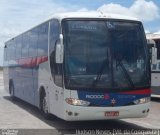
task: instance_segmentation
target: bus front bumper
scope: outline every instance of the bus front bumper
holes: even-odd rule
[[[150,102],[148,103],[142,104],[129,106],[113,107],[91,107],[75,106],[67,104],[66,105],[64,114],[64,118],[63,119],[67,121],[76,121],[93,120],[100,120],[115,119],[132,118],[137,118],[146,117],[148,114],[150,106]]]

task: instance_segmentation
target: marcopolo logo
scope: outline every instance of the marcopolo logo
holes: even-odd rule
[[[100,95],[86,95],[86,98],[91,99],[105,99],[105,100],[109,99],[109,95],[107,94],[102,95],[104,94],[102,94],[98,94]]]

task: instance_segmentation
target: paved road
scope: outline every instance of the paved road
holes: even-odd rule
[[[75,122],[68,122],[58,119],[58,118],[54,120],[49,121],[44,119],[41,115],[38,109],[18,99],[14,101],[12,101],[10,97],[4,90],[3,85],[3,81],[2,72],[0,72],[0,129],[55,129],[55,131],[59,131],[59,132],[67,134],[68,132],[70,133],[81,130],[91,130],[89,129],[96,130],[106,130],[104,131],[113,130],[119,131],[122,130],[137,130],[142,129],[140,130],[147,129],[160,129],[160,99],[156,99],[152,100],[151,105],[151,110],[148,117],[146,118],[135,119],[115,120],[95,121]]]

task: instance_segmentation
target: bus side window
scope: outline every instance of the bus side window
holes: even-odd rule
[[[38,46],[38,56],[47,56],[48,54],[48,22],[47,22],[43,24],[38,27],[38,44],[37,42]]]
[[[21,36],[20,36],[16,38],[16,59],[21,59],[21,54],[22,44],[22,40],[21,42],[22,38]]]
[[[12,40],[9,44],[9,54],[10,52],[9,56],[10,54],[10,60],[15,60],[15,40],[13,38]]]
[[[62,64],[57,64],[55,61],[55,45],[57,40],[58,40],[60,32],[60,28],[58,20],[52,20],[50,23],[50,49],[49,47],[50,55],[50,63],[51,73],[54,81],[56,85],[62,87],[63,85],[63,79],[62,68]]]
[[[23,42],[22,47],[22,56],[23,58],[27,58],[28,56],[29,45],[28,44],[29,38],[28,37],[28,33],[29,32],[25,33],[21,36],[23,37],[22,40],[23,38],[22,42],[23,40],[22,44]]]
[[[36,57],[37,55],[37,47],[38,33],[37,35],[38,31],[36,27],[34,30],[33,28],[33,30],[29,32],[29,46],[28,55],[31,57]]]

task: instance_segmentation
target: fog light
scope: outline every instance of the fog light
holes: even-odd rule
[[[78,116],[78,113],[74,113],[74,116]]]
[[[72,112],[68,112],[68,115],[71,116],[72,114]]]
[[[145,113],[145,110],[143,110],[142,113]]]

